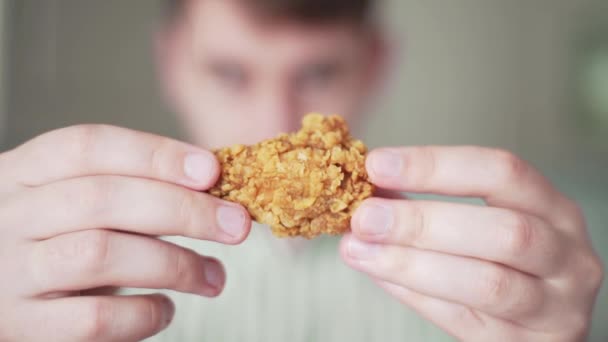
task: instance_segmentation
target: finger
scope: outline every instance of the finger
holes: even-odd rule
[[[102,286],[104,287],[92,288],[93,289],[79,291],[81,295],[86,296],[104,296],[117,295],[121,292],[119,287],[111,286]]]
[[[366,165],[371,181],[380,187],[396,190],[412,192],[435,193],[445,195],[481,197],[490,205],[522,210],[542,217],[553,218],[561,223],[578,224],[572,219],[580,216],[576,207],[564,197],[535,169],[509,152],[477,147],[428,147],[385,148],[373,151],[367,156]]]
[[[140,288],[167,289],[212,297],[218,295],[224,286],[225,276],[223,267],[217,260],[201,256],[192,251],[161,240],[143,236],[102,230],[91,230],[62,235],[48,240],[35,243],[26,271],[30,279],[30,295],[37,296],[55,292],[74,291],[109,286]]]
[[[375,197],[391,199],[406,199],[407,197],[404,193],[381,188],[375,188],[373,194]]]
[[[82,297],[67,297],[36,302],[21,310],[24,317],[23,322],[33,323],[20,329],[20,341],[138,341],[156,334],[166,328],[170,323],[174,314],[174,306],[170,299],[165,296],[157,295]]]
[[[211,240],[231,244],[241,242],[249,232],[251,220],[246,210],[240,205],[218,199],[209,195],[166,183],[144,179],[116,176],[99,176],[70,179],[27,190],[15,195],[0,208],[0,221],[12,227],[23,227],[21,232],[26,238],[43,239],[74,231],[101,228],[108,228],[149,235],[180,235],[198,239]],[[25,215],[34,211],[36,215]]]
[[[494,318],[474,309],[458,304],[423,295],[411,290],[385,281],[375,280],[378,285],[404,304],[412,308],[422,316],[432,322],[451,335],[461,341],[529,341],[531,336],[520,327],[508,322]],[[538,338],[533,341],[540,341]]]
[[[523,319],[537,315],[539,310],[543,310],[543,303],[545,299],[544,284],[538,279],[496,264],[479,260],[402,247],[364,243],[350,235],[342,240],[341,253],[347,264],[376,278],[403,286],[425,295],[462,304],[482,311],[494,316],[509,319]]]
[[[504,209],[451,203],[402,200],[391,200],[372,198],[362,203],[355,213],[351,221],[351,227],[354,235],[362,241],[411,247],[455,255],[471,257],[500,263],[524,272],[543,277],[548,277],[558,272],[565,264],[564,260],[569,254],[566,250],[566,246],[560,234],[545,222],[533,216]]]
[[[8,173],[5,178],[26,186],[36,186],[68,178],[106,174],[149,178],[178,184],[200,190],[208,189],[215,183],[219,174],[219,165],[213,154],[203,149],[167,138],[117,127],[102,125],[80,125],[56,130],[42,135],[8,153],[6,164],[11,164],[10,168],[4,171]]]

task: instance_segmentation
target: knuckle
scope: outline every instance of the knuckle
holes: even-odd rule
[[[482,279],[481,285],[482,303],[488,307],[494,307],[505,298],[508,296],[510,289],[510,284],[511,280],[506,273],[497,268],[493,268],[492,270],[487,272],[487,273]]]
[[[520,158],[511,152],[506,150],[499,150],[494,150],[494,158],[496,162],[498,172],[500,176],[499,179],[503,180],[503,184],[509,184],[518,179],[525,173],[526,167],[526,163]]]
[[[377,267],[378,274],[386,276],[401,284],[406,284],[410,282],[414,279],[424,278],[429,276],[428,272],[421,263],[419,258],[417,258],[415,253],[409,253],[397,248],[387,247],[389,248],[382,248],[379,253]]]
[[[598,266],[597,277],[596,282],[598,290],[599,289],[605,279],[605,271],[603,266],[601,262],[598,261]]]
[[[162,137],[160,140],[152,150],[149,157],[149,164],[148,166],[151,172],[155,175],[162,178],[162,177],[167,176],[168,171],[167,166],[167,155],[173,145],[172,141],[168,138]]]
[[[418,164],[419,166],[418,172],[415,175],[413,180],[415,184],[419,186],[424,187],[435,177],[437,165],[437,157],[436,152],[434,148],[429,146],[421,147],[416,149],[415,155],[417,159],[415,163],[411,163],[414,165]],[[406,165],[409,165],[408,161],[406,161]]]
[[[69,139],[68,141],[73,150],[73,158],[72,162],[76,163],[85,169],[88,163],[89,157],[97,144],[102,131],[108,129],[108,126],[99,124],[84,124],[82,125],[72,126],[67,129],[70,134],[67,135]]]
[[[546,295],[542,287],[535,283],[517,278],[517,280],[511,281],[511,288],[517,288],[514,290],[509,290],[510,296],[502,298],[502,314],[511,317],[531,317],[539,315],[545,306]],[[517,295],[513,294],[517,291]]]
[[[197,271],[193,271],[191,254],[181,250],[179,251],[172,251],[168,252],[168,257],[170,261],[167,266],[166,274],[168,275],[169,285],[172,289],[178,290],[186,288],[192,281],[193,276]]]
[[[177,209],[176,213],[175,222],[186,231],[187,236],[198,238],[202,238],[202,232],[201,225],[195,222],[195,218],[196,206],[198,194],[194,192],[184,191],[181,195]]]
[[[594,289],[599,289],[604,280],[605,275],[605,271],[602,263],[599,258],[594,256],[591,260],[589,264],[589,268],[590,282]]]
[[[591,324],[591,319],[587,313],[577,310],[572,310],[572,311],[565,313],[565,321],[564,328],[567,328],[567,332],[564,334],[568,341],[581,341],[586,340],[587,335],[589,331]]]
[[[584,212],[582,208],[578,203],[568,198],[566,200],[566,207],[573,217],[580,221],[584,221]]]
[[[81,200],[75,203],[80,203],[83,214],[87,217],[103,217],[105,213],[109,208],[109,203],[111,203],[111,197],[114,190],[114,184],[111,178],[102,176],[100,177],[93,177],[86,179],[76,191]]]
[[[419,205],[411,204],[406,204],[405,207],[411,217],[413,223],[410,227],[412,228],[407,231],[407,235],[405,238],[405,242],[414,246],[419,246],[424,245],[424,239],[426,234],[428,222],[424,211]]]
[[[604,266],[600,258],[592,251],[578,252],[574,257],[575,270],[571,272],[568,278],[567,287],[568,291],[574,292],[576,291],[580,292],[582,286],[590,295],[596,295],[603,283],[605,276],[605,271]]]
[[[102,230],[93,230],[91,231],[83,232],[76,242],[75,245],[78,263],[83,272],[96,273],[102,270],[105,266],[108,254],[111,236],[110,232]]]
[[[84,340],[91,341],[103,339],[107,335],[110,328],[110,324],[112,315],[111,302],[103,298],[91,298],[90,302],[85,305],[83,315],[80,320],[81,323],[79,336]]]
[[[585,218],[584,211],[580,205],[573,200],[568,198],[564,198],[563,211],[565,215],[563,215],[563,221],[564,226],[573,228],[577,230],[583,229],[584,230],[587,226]]]
[[[140,318],[148,320],[148,324],[152,329],[156,330],[163,325],[162,319],[163,315],[161,306],[157,300],[146,300],[144,303],[141,314],[139,316]]]
[[[463,305],[459,305],[453,312],[452,320],[454,324],[460,326],[464,325],[467,328],[462,330],[467,330],[476,329],[485,326],[484,322],[478,314],[471,308]]]
[[[522,214],[514,214],[512,228],[511,226],[505,243],[507,252],[510,256],[520,256],[526,254],[533,246],[535,238],[535,232],[531,222],[530,218]]]

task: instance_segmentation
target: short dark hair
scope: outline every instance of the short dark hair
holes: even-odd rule
[[[238,0],[244,5],[264,16],[296,21],[308,24],[316,24],[342,20],[350,21],[356,24],[366,24],[370,19],[377,0]],[[182,10],[187,0],[166,0],[168,12],[170,17],[176,17]]]

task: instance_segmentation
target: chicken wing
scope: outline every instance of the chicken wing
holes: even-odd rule
[[[221,175],[216,185],[209,191],[212,195],[241,204],[246,207],[254,220],[269,225],[276,236],[283,237],[301,236],[309,239],[324,233],[334,235],[343,233],[349,229],[351,216],[362,200],[371,196],[373,191],[373,185],[369,182],[365,168],[366,147],[362,142],[351,137],[346,122],[340,116],[328,116],[312,113],[303,118],[301,131],[291,134],[282,134],[273,139],[266,140],[252,146],[239,145],[214,151],[222,167]]]

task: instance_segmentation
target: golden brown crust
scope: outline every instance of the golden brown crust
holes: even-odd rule
[[[302,129],[294,134],[283,134],[274,139],[269,139],[252,146],[239,145],[214,151],[222,166],[221,176],[217,184],[209,192],[215,196],[244,205],[256,221],[270,225],[274,234],[281,237],[300,236],[311,238],[323,233],[334,235],[343,233],[349,229],[352,214],[361,201],[371,196],[373,191],[373,185],[368,181],[365,165],[366,148],[362,142],[351,138],[345,120],[338,116],[325,117],[315,113],[304,116]]]

